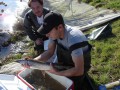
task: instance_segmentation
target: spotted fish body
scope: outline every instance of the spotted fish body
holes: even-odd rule
[[[41,62],[33,60],[20,60],[22,59],[15,61],[23,65],[27,65],[30,66],[31,69],[35,69],[44,70],[51,70],[50,62]],[[56,63],[52,63],[53,67],[57,69],[58,70],[64,70],[72,68],[72,66],[67,66],[60,64]]]

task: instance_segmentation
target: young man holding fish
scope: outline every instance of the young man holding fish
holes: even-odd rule
[[[62,15],[58,13],[53,12],[49,12],[51,13],[46,14],[44,18],[42,26],[38,29],[38,33],[44,35],[49,38],[49,41],[48,50],[38,56],[39,57],[34,58],[34,60],[41,61],[46,61],[54,54],[56,47],[57,49],[57,53],[58,63],[61,63],[65,65],[69,65],[74,66],[71,68],[66,70],[60,71],[56,70],[51,63],[51,70],[48,72],[50,72],[57,75],[65,76],[69,78],[74,81],[75,86],[75,90],[82,90],[82,84],[84,77],[84,76],[90,68],[91,58],[90,53],[91,49],[91,45],[88,42],[85,36],[81,31],[76,28],[74,28],[70,26],[64,24],[64,21]]]

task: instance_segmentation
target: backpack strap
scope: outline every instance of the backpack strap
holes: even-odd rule
[[[84,42],[77,43],[69,47],[71,48],[69,48],[70,52],[71,52],[76,49],[80,48],[91,45],[87,42],[89,41],[82,41]]]

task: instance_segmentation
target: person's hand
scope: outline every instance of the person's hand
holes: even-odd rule
[[[25,62],[27,63],[21,64],[21,65],[26,68],[30,68],[30,66],[27,62],[27,61]],[[30,60],[32,58],[28,57],[25,57],[25,61],[26,60]]]
[[[26,68],[30,68],[30,65],[28,63],[25,63],[21,65]]]
[[[35,42],[36,42],[37,45],[42,45],[43,43],[43,42],[42,38],[37,38]]]
[[[54,68],[55,67],[51,64],[53,63],[50,63],[51,68],[52,69],[47,71],[54,74],[56,74],[58,70]]]

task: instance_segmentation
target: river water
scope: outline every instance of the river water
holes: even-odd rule
[[[0,7],[0,12],[1,10],[0,15],[0,30],[4,32],[6,31],[12,33],[13,33],[13,28],[12,27],[15,23],[17,19],[16,17],[18,17],[27,6],[27,5],[26,1],[19,2],[21,1],[19,0],[3,0],[5,1],[1,2]]]
[[[22,12],[26,7],[27,9],[27,0],[23,0],[22,2],[19,0],[3,0],[5,1],[0,1],[0,59],[2,59],[9,55],[11,50],[12,46],[11,44],[7,46],[3,47],[2,45],[5,41],[6,42],[10,39],[10,35],[13,34],[14,34],[15,31],[18,31],[13,28],[13,27],[18,20],[18,18],[22,13]]]

